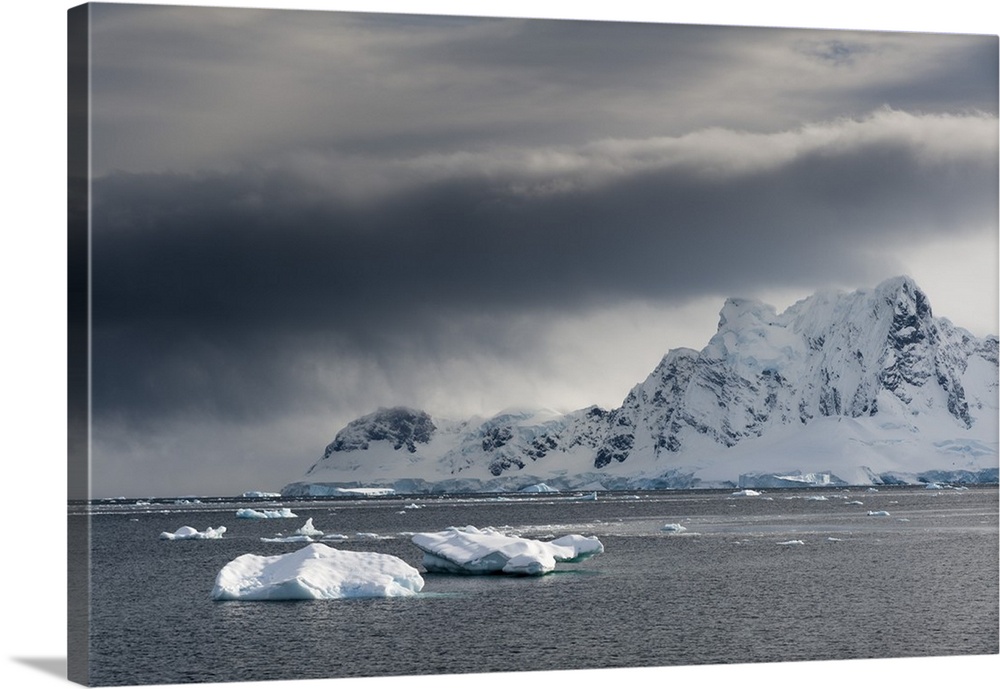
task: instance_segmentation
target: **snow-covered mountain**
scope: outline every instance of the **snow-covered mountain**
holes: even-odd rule
[[[450,421],[410,408],[380,409],[345,426],[302,479],[283,488],[286,495],[323,494],[336,486],[385,486],[401,492],[515,490],[541,482],[558,489],[624,489],[729,486],[751,487],[829,483],[868,484],[929,481],[997,482],[998,467],[998,337],[979,338],[941,318],[934,317],[927,297],[909,277],[896,277],[866,291],[818,293],[780,312],[756,300],[728,299],[721,310],[718,331],[701,351],[682,348],[669,351],[646,379],[634,387],[617,409],[588,408],[569,413],[509,410],[492,417]]]

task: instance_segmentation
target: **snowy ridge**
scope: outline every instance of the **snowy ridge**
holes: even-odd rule
[[[669,351],[649,376],[630,391],[619,408],[608,411],[594,406],[567,414],[510,409],[490,418],[450,422],[410,408],[381,409],[344,427],[303,479],[284,488],[284,495],[313,494],[330,486],[386,486],[401,492],[515,490],[543,482],[557,490],[850,483],[855,484],[932,481],[996,482],[998,462],[998,337],[979,338],[933,314],[928,298],[909,277],[896,277],[864,291],[816,293],[778,314],[774,308],[753,299],[728,299],[721,310],[718,331],[701,351],[684,348]]]

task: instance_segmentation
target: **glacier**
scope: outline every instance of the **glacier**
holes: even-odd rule
[[[342,551],[316,542],[289,554],[270,556],[244,554],[226,564],[217,575],[211,596],[213,600],[286,600],[390,597],[414,595],[422,590],[424,583],[419,571],[395,556],[371,552]]]
[[[678,489],[702,487],[755,488],[936,483],[995,483],[998,479],[998,337],[979,338],[932,313],[929,299],[910,277],[900,276],[855,292],[821,291],[779,312],[756,299],[730,298],[723,303],[716,332],[702,349],[679,348],[668,351],[646,379],[629,390],[619,407],[609,410],[594,406],[563,414],[549,410],[507,409],[489,418],[445,419],[408,407],[382,408],[347,424],[303,476],[283,487],[283,496],[530,491],[542,485],[553,491]]]

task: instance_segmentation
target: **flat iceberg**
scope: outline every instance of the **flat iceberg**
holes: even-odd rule
[[[746,489],[731,493],[732,496],[760,496],[761,494],[757,491],[750,489]]]
[[[173,533],[167,532],[162,532],[159,537],[162,540],[196,540],[221,539],[226,531],[226,527],[222,526],[215,528],[208,527],[205,531],[200,532],[195,528],[188,526],[182,526]]]
[[[283,536],[280,534],[274,537],[261,537],[261,542],[286,543],[295,543],[300,542],[309,543],[313,542],[313,537],[306,535],[300,535]]]
[[[266,510],[260,511],[248,508],[243,508],[236,511],[236,518],[256,519],[275,518],[298,518],[289,508],[282,508],[278,510]]]
[[[661,529],[661,531],[668,532],[682,532],[688,530],[680,524],[674,523],[669,523],[664,525]]]
[[[270,492],[253,490],[251,491],[247,491],[242,494],[242,498],[280,498],[282,494],[275,492]]]
[[[313,543],[293,553],[273,556],[263,556],[252,554],[241,555],[224,566],[217,575],[212,593],[212,600],[287,600],[363,598],[409,596],[420,592],[425,583],[418,570],[396,557],[381,553],[342,551],[320,543]]]
[[[578,562],[603,552],[603,544],[596,538],[572,534],[546,542],[506,535],[491,527],[480,530],[472,526],[462,528],[454,527],[435,533],[417,533],[412,536],[412,542],[424,552],[423,566],[430,572],[469,574],[500,573],[537,576],[553,571],[557,562]]]
[[[867,514],[869,516],[890,516],[890,512],[879,510],[881,511],[868,511]]]

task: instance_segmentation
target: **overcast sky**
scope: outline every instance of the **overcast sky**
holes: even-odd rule
[[[93,259],[93,496],[223,494],[276,489],[302,476],[344,424],[379,407],[403,404],[451,417],[491,414],[510,406],[544,406],[567,411],[591,404],[614,408],[671,347],[704,347],[726,296],[756,297],[781,309],[821,288],[858,289],[905,272],[928,293],[934,312],[979,335],[997,334],[997,38],[992,36],[715,27],[643,23],[101,5],[92,13]]]

